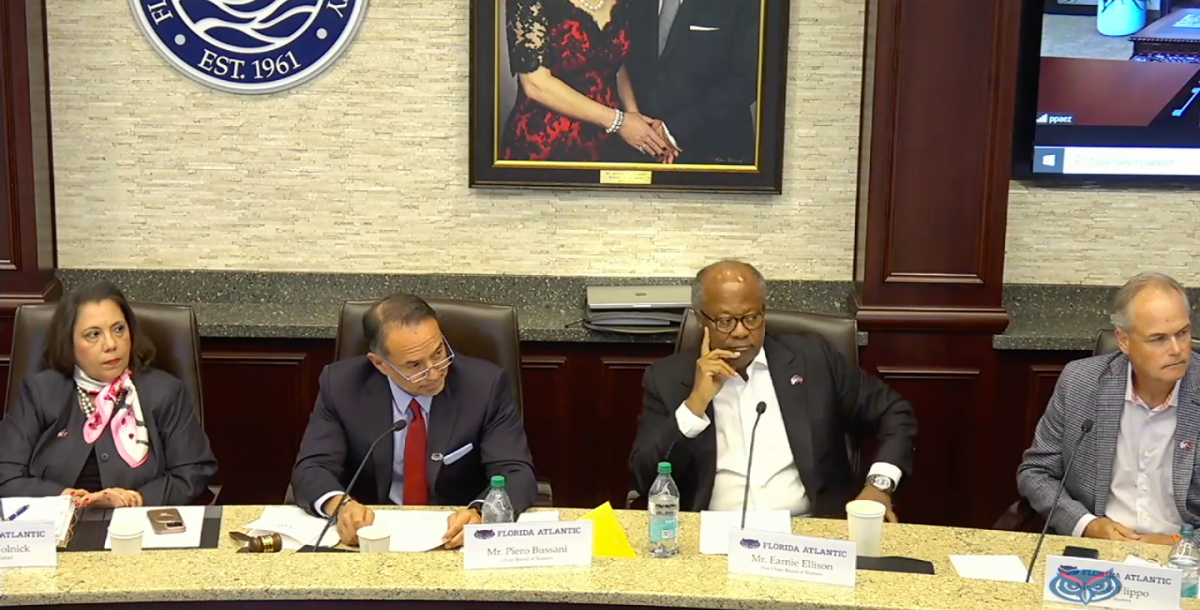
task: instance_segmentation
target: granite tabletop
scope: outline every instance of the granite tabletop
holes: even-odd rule
[[[0,574],[0,605],[90,604],[230,600],[392,600],[524,602],[728,609],[928,609],[975,610],[1043,608],[1040,585],[960,579],[949,561],[950,554],[1010,554],[1029,557],[1037,537],[1030,534],[899,524],[884,525],[882,554],[926,559],[935,565],[936,576],[858,570],[854,588],[731,575],[724,556],[699,555],[699,516],[693,512],[681,515],[682,555],[671,559],[654,559],[647,556],[647,514],[643,511],[618,511],[618,517],[638,554],[636,559],[596,558],[591,568],[550,568],[464,572],[461,552],[439,550],[415,554],[303,554],[287,551],[277,554],[237,554],[226,532],[257,519],[262,507],[225,507],[220,547],[212,550],[155,550],[131,557],[116,557],[107,552],[60,553],[58,569],[9,569]],[[1102,559],[1122,561],[1130,554],[1161,562],[1166,561],[1167,547],[1087,540],[1085,545],[1099,550]],[[845,540],[846,521],[799,519],[792,526],[796,534]],[[1045,555],[1058,554],[1077,538],[1048,537],[1034,579],[1040,584]],[[562,510],[563,519],[578,518],[584,510]],[[1200,608],[1200,600],[1184,600],[1183,608]]]
[[[517,307],[522,342],[673,342],[674,334],[630,335],[596,332],[583,328],[586,285],[688,284],[688,278],[605,278],[541,276],[340,274],[190,271],[59,270],[65,290],[99,277],[116,281],[130,299],[193,305],[204,337],[334,339],[342,300],[372,298],[403,290],[427,297],[457,298]],[[996,349],[1091,351],[1099,329],[1110,327],[1107,311],[1115,286],[1005,285],[1003,304],[1011,321],[1005,332],[994,336],[993,344]],[[771,281],[768,304],[772,308],[852,316],[852,282],[803,281]],[[1189,289],[1196,319],[1200,320],[1200,289]],[[859,333],[859,345],[867,344],[867,333]]]

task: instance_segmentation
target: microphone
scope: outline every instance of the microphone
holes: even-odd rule
[[[350,493],[378,444],[385,438],[394,433],[403,430],[407,425],[407,421],[402,419],[394,422],[389,429],[378,436],[370,446],[352,477],[335,509],[329,516],[321,533],[313,544],[304,546],[297,552],[339,552],[342,550],[332,547],[322,547],[321,543],[331,526],[337,521],[340,511],[350,498]]]
[[[741,521],[741,529],[745,529],[748,505],[748,498],[750,486],[750,478],[756,431],[760,420],[767,407],[765,402],[760,401],[756,406],[756,417],[753,425],[748,455],[746,474]]]
[[[1079,448],[1083,440],[1092,429],[1094,425],[1094,420],[1088,419],[1081,424],[1081,435],[1077,440],[1071,457],[1066,466],[1050,511],[1046,518],[1046,522],[1042,530],[1030,562],[1025,582],[1030,582],[1036,561],[1047,533],[1059,499],[1063,492],[1068,477]]]

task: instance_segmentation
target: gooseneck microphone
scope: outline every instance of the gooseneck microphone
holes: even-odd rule
[[[765,402],[760,401],[756,406],[756,417],[752,429],[748,454],[742,513],[741,520],[741,529],[745,529],[748,506],[748,498],[750,486],[750,479],[754,447],[757,427],[761,418],[767,407]]]
[[[393,433],[403,430],[407,425],[407,421],[403,419],[394,422],[389,429],[378,436],[370,446],[352,477],[335,509],[328,517],[325,525],[317,539],[313,544],[302,547],[298,552],[327,552],[340,550],[332,547],[322,547],[322,542],[330,527],[337,522],[338,517],[342,508],[349,500],[351,491],[379,443]]]
[[[1063,492],[1068,477],[1079,448],[1083,440],[1092,429],[1094,425],[1094,420],[1088,419],[1082,423],[1081,428],[1082,433],[1075,443],[1074,449],[1065,469],[1049,513],[1046,518],[1046,522],[1039,537],[1029,565],[1025,582],[1030,582],[1036,561],[1051,523],[1052,518],[1056,510],[1058,502]]]

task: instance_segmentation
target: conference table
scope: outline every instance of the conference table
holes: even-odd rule
[[[858,570],[856,588],[842,587],[728,574],[726,556],[699,555],[699,515],[681,514],[682,555],[667,560],[648,557],[646,511],[616,511],[639,557],[635,559],[596,558],[591,568],[553,568],[464,571],[461,552],[440,550],[423,553],[336,553],[302,554],[289,551],[273,554],[235,553],[237,546],[227,534],[258,518],[263,507],[224,506],[220,547],[208,550],[148,550],[133,557],[116,557],[107,552],[62,552],[57,569],[7,569],[0,573],[0,606],[69,605],[77,609],[96,608],[227,610],[269,607],[315,610],[328,608],[479,609],[537,608],[608,609],[619,607],[744,609],[755,608],[800,609],[874,608],[903,610],[956,609],[1042,608],[1041,585],[964,579],[957,576],[948,558],[952,554],[1013,554],[1028,558],[1037,540],[1033,534],[901,524],[885,524],[881,553],[932,561],[936,575],[924,575]],[[1129,554],[1166,563],[1167,547],[1051,536],[1046,541],[1035,578],[1039,584],[1046,554],[1060,554],[1069,543],[1100,549],[1101,559],[1123,561]],[[797,518],[793,533],[839,539],[847,538],[846,521]],[[575,519],[587,511],[562,509],[562,520]],[[1200,600],[1183,600],[1183,608],[1200,608]]]

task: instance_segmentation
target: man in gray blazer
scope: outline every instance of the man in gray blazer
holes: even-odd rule
[[[1074,463],[1050,525],[1058,534],[1168,544],[1184,523],[1200,524],[1200,473],[1195,470],[1197,446],[1200,441],[1200,370],[1189,367],[1192,355],[1190,308],[1185,291],[1175,280],[1158,273],[1144,273],[1127,282],[1116,295],[1112,317],[1121,352],[1074,361],[1066,366],[1017,473],[1019,491],[1042,516],[1050,513],[1065,467],[1074,454]]]

